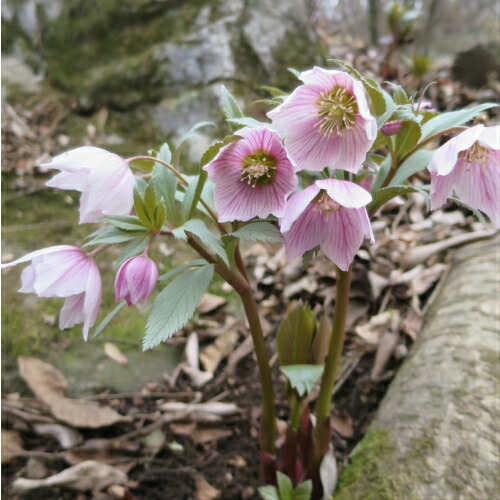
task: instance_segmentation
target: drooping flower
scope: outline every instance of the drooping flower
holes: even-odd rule
[[[42,167],[57,169],[61,172],[47,182],[46,186],[64,189],[76,190],[82,192],[80,203],[80,223],[95,222],[104,216],[128,214],[133,206],[133,190],[135,182],[134,176],[125,160],[119,156],[100,148],[84,146],[69,151],[54,157],[50,163],[42,164]]]
[[[351,182],[333,179],[322,179],[307,188],[295,194],[289,199],[286,212],[280,223],[285,242],[286,256],[291,259],[300,256],[319,245],[327,257],[343,271],[347,271],[364,239],[368,238],[373,243],[374,238],[369,218],[365,207],[371,200],[371,195],[361,187]]]
[[[66,245],[59,245],[32,252],[10,263],[2,264],[1,269],[31,261],[30,265],[24,269],[21,275],[22,286],[18,292],[27,293],[34,293],[41,297],[51,297],[66,298],[59,317],[59,328],[64,329],[83,322],[83,337],[87,340],[89,329],[94,325],[99,309],[102,293],[102,284],[100,274],[94,259],[77,247]]]
[[[365,96],[362,84],[345,72],[330,70],[315,67],[311,70],[301,73],[300,78],[305,84],[296,89],[281,105],[268,113],[273,123],[285,137],[285,145],[290,157],[296,164],[298,170],[306,169],[320,171],[328,166],[335,169],[340,169],[356,173],[364,160],[367,152],[376,138],[377,130],[375,119],[371,116]]]
[[[279,134],[264,127],[240,129],[235,133],[243,138],[224,146],[213,160],[203,168],[208,172],[209,179],[215,183],[215,206],[217,210],[220,222],[225,222],[237,220],[246,221],[256,217],[264,218],[271,214],[280,217],[284,214],[287,195],[297,187],[297,178],[293,167],[281,142]]]
[[[487,214],[495,227],[500,228],[500,126],[488,127],[477,125],[462,132],[451,139],[437,150],[433,156],[428,168],[431,174],[431,209],[434,210],[442,206],[454,191],[463,202]]]
[[[119,301],[125,299],[128,305],[136,304],[141,301],[147,302],[154,290],[158,276],[158,270],[154,261],[145,255],[140,255],[129,259],[122,264],[118,271],[115,282],[115,301]]]

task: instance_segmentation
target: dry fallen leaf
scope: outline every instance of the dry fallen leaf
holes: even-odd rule
[[[113,484],[127,484],[127,475],[118,469],[109,465],[100,462],[92,461],[85,461],[62,471],[59,473],[44,479],[30,479],[19,477],[12,484],[12,490],[19,492],[25,492],[41,488],[46,488],[60,486],[81,491],[100,491]]]
[[[18,357],[18,363],[20,374],[38,399],[47,405],[55,418],[76,427],[82,427],[97,428],[110,425],[127,419],[110,408],[101,406],[93,401],[65,398],[64,393],[68,386],[63,374],[53,366],[36,358],[28,357]]]
[[[340,435],[345,438],[351,438],[354,436],[353,423],[351,417],[347,415],[343,415],[335,411],[331,417],[331,425],[334,430]]]
[[[213,311],[218,308],[225,304],[228,301],[224,298],[210,293],[205,293],[202,297],[200,302],[197,308],[197,311],[202,314],[207,313]]]
[[[1,463],[8,463],[15,459],[16,456],[24,451],[22,441],[20,436],[16,431],[3,429],[1,431]]]
[[[232,435],[232,431],[230,429],[216,428],[205,428],[203,429],[196,429],[191,433],[191,437],[193,441],[197,444],[201,444],[209,442],[218,440]]]
[[[383,372],[386,365],[393,353],[397,346],[399,342],[399,333],[396,331],[386,331],[380,340],[378,345],[374,363],[371,372],[371,378],[374,379],[378,378]]]
[[[195,495],[197,500],[215,500],[219,498],[221,494],[221,491],[215,488],[208,483],[201,474],[195,474],[194,478],[196,486],[196,491]]]
[[[232,330],[228,330],[217,337],[215,341],[204,349],[201,353],[199,357],[204,367],[207,372],[214,373],[220,362],[232,352],[238,340],[238,335],[236,331]]]
[[[389,330],[390,326],[394,320],[394,316],[399,317],[399,312],[395,309],[390,311],[386,311],[370,318],[370,320],[365,324],[357,326],[355,329],[356,334],[367,344],[371,346],[376,346],[379,342],[385,332]]]
[[[109,342],[106,342],[104,346],[104,351],[107,356],[113,360],[123,365],[128,365],[128,360],[121,350],[114,344]]]
[[[65,426],[58,424],[45,424],[42,423],[38,424],[34,424],[34,431],[41,435],[49,435],[53,437],[58,441],[62,448],[67,449],[71,448],[79,444],[83,441],[81,434],[75,430]]]

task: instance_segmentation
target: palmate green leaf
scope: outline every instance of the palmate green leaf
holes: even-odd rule
[[[402,129],[395,137],[395,147],[397,158],[401,158],[407,153],[414,148],[420,139],[422,134],[422,130],[420,124],[415,121],[404,121],[402,125]]]
[[[246,224],[236,231],[229,234],[231,236],[252,241],[264,241],[281,243],[283,242],[283,238],[279,230],[272,224],[268,222],[260,222],[253,222]]]
[[[412,100],[408,97],[405,91],[402,86],[389,82],[393,90],[393,98],[396,105],[402,105],[411,104]]]
[[[206,203],[214,210],[214,192],[215,184],[208,180],[204,183],[201,195]],[[176,200],[182,203],[185,197],[185,193],[177,189],[175,196]],[[198,203],[194,209],[206,214],[205,215],[211,216],[202,204]],[[197,182],[199,176],[191,176],[185,175],[184,177],[188,182],[189,184],[194,181]]]
[[[312,486],[313,488],[312,480],[309,479],[301,483],[294,489],[292,497],[293,500],[310,500],[312,493]]]
[[[109,227],[97,231],[88,236],[90,239],[84,246],[100,245],[105,244],[114,244],[123,243],[145,235],[144,231],[123,231],[117,228],[113,227]]]
[[[154,222],[154,216],[155,210],[157,203],[157,198],[155,190],[154,182],[150,181],[145,191],[144,196],[144,203],[147,213],[149,221],[153,224]]]
[[[396,186],[390,186],[380,189],[374,194],[372,202],[367,206],[368,212],[373,212],[395,197],[411,193],[415,191],[423,195],[427,203],[429,198],[428,193],[425,186],[415,187],[417,186],[394,185]]]
[[[276,345],[279,361],[281,365],[301,365],[307,363],[309,359],[316,326],[315,316],[311,309],[308,305],[299,304],[286,315],[279,325],[276,336]]]
[[[221,148],[233,142],[239,141],[243,138],[238,135],[229,135],[222,140],[217,142],[208,148],[203,155],[200,161],[200,166],[202,167],[206,165],[210,162],[216,157],[219,152]]]
[[[291,480],[287,475],[283,473],[278,471],[277,474],[277,481],[280,500],[293,500],[293,484]]]
[[[285,97],[289,94],[287,92],[281,89],[275,87],[267,86],[261,86],[260,88],[263,90],[267,91],[270,95],[277,97]]]
[[[172,159],[172,153],[170,148],[168,144],[164,143],[160,148],[160,149],[157,155],[157,158],[168,164],[170,164]],[[166,168],[163,165],[159,164],[154,164],[161,166],[162,168]]]
[[[458,198],[452,196],[448,198],[448,199],[453,202],[462,207],[472,212],[484,226],[487,226],[487,221],[483,214],[477,209],[476,208],[469,205]]]
[[[102,321],[95,330],[91,338],[92,339],[96,338],[110,323],[114,319],[121,309],[123,309],[127,304],[126,300],[121,300],[113,309]]]
[[[195,204],[195,196],[199,179],[199,177],[196,177],[189,183],[185,191],[184,196],[181,207],[181,220],[184,222],[188,220],[194,208]]]
[[[383,161],[373,181],[372,186],[371,192],[372,196],[379,190],[386,178],[390,170],[391,164],[391,156],[387,155]]]
[[[227,89],[223,84],[221,87],[221,94],[223,106],[223,110],[227,120],[238,118],[242,118],[245,116],[243,112],[239,106],[236,100],[233,96]],[[230,128],[234,131],[242,127],[229,122]]]
[[[103,220],[122,230],[137,231],[148,231],[148,229],[144,227],[142,223],[138,217],[134,216],[124,215],[119,216],[113,216],[105,217]]]
[[[178,222],[178,216],[175,207],[175,201],[177,185],[177,178],[173,172],[161,164],[155,164],[153,171],[152,182],[154,183],[157,195],[159,199],[162,199],[165,205],[166,216],[172,223],[177,224]]]
[[[419,150],[413,154],[400,166],[390,184],[391,185],[400,185],[404,182],[410,177],[416,173],[424,169],[428,166],[433,155],[435,151],[423,150]]]
[[[422,128],[422,140],[441,131],[451,127],[462,125],[466,123],[482,112],[493,107],[500,106],[496,103],[483,103],[472,108],[444,113],[439,115],[425,123]]]
[[[185,270],[191,268],[204,266],[210,263],[204,259],[195,259],[188,263],[172,270],[158,277],[158,281],[164,281],[168,280],[172,278],[176,275]]]
[[[229,268],[229,260],[225,249],[221,241],[221,239],[211,232],[203,221],[198,219],[190,219],[182,226],[173,230],[172,232],[175,237],[185,240],[187,239],[186,232],[190,232],[200,239],[202,243],[214,251]]]
[[[197,306],[208,287],[212,279],[214,271],[214,264],[204,266],[189,270],[169,283],[157,296],[153,304],[146,326],[146,333],[143,343],[143,349],[147,350],[159,344],[169,338],[186,324],[193,315]]]
[[[131,168],[135,168],[141,170],[145,172],[150,173],[152,169],[152,165],[151,161],[143,159],[135,159],[131,161],[130,160],[129,164]]]
[[[361,80],[372,102],[375,113],[377,115],[383,114],[387,110],[393,108],[395,104],[392,98],[388,92],[383,89],[377,81],[371,78],[367,77],[363,77]]]
[[[140,192],[136,184],[134,188],[134,211],[141,222],[144,226],[150,229],[153,229],[153,225],[149,217],[148,211],[144,202],[143,197]]]
[[[267,122],[263,122],[255,119],[251,117],[244,117],[240,118],[235,118],[226,120],[231,124],[239,125],[243,127],[246,126],[252,128],[261,127],[265,127],[271,130],[275,131],[277,129],[271,123]]]
[[[322,374],[324,369],[323,365],[302,364],[300,365],[295,365],[281,366],[280,369],[282,373],[286,376],[291,386],[296,390],[300,397],[302,397],[310,393],[316,382]]]
[[[258,492],[262,500],[280,500],[280,498],[277,487],[276,486],[268,485],[264,486],[262,486],[258,488]]]
[[[144,251],[151,239],[152,235],[150,234],[146,234],[143,236],[139,237],[132,240],[124,247],[117,260],[113,266],[116,269],[129,258],[136,256],[140,254]]]

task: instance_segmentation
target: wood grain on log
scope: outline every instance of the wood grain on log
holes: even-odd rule
[[[352,461],[342,474],[335,500],[491,500],[500,497],[500,294],[500,239],[496,238],[460,248],[454,256],[451,269],[429,312],[419,337],[392,384],[368,433],[353,454]]]

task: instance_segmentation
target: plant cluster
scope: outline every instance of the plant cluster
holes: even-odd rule
[[[148,302],[158,287],[147,321],[143,347],[149,350],[169,338],[188,322],[216,273],[226,281],[241,298],[252,335],[262,389],[262,410],[260,439],[263,486],[259,491],[264,499],[300,499],[329,497],[335,486],[335,463],[331,443],[330,417],[333,387],[343,345],[352,263],[360,246],[374,241],[371,223],[381,206],[396,197],[416,192],[423,196],[433,211],[450,199],[473,210],[483,221],[482,211],[500,228],[500,126],[462,126],[495,103],[441,114],[424,108],[397,85],[383,86],[340,61],[347,71],[314,68],[296,75],[302,82],[289,96],[279,89],[266,87],[271,96],[270,122],[262,122],[246,116],[230,93],[222,87],[223,108],[232,133],[210,147],[202,157],[198,175],[186,175],[180,164],[183,140],[173,152],[167,143],[156,152],[126,159],[97,147],[81,147],[62,154],[43,166],[60,171],[46,184],[55,188],[81,191],[79,223],[102,222],[106,224],[91,235],[85,245],[94,248],[88,252],[74,246],[62,245],[38,250],[1,267],[30,263],[22,272],[20,292],[65,299],[58,321],[62,330],[82,322],[84,339],[98,335],[123,307]],[[261,241],[284,244],[288,259],[302,257],[305,267],[321,250],[337,268],[335,309],[331,328],[326,321],[320,324],[310,308],[302,304],[291,310],[277,328],[276,346],[281,372],[286,376],[291,415],[280,460],[275,451],[276,426],[274,392],[268,354],[251,280],[240,250],[240,240]],[[96,259],[110,246],[125,244],[116,264],[115,298],[118,304],[95,329],[101,299],[102,285]],[[149,253],[152,245],[162,240],[181,239],[199,255],[196,259],[161,276]],[[430,186],[417,183],[413,175],[426,168],[430,171]],[[307,398],[316,383],[320,388],[314,406]],[[430,149],[438,139],[453,134],[452,138],[436,150]]]

